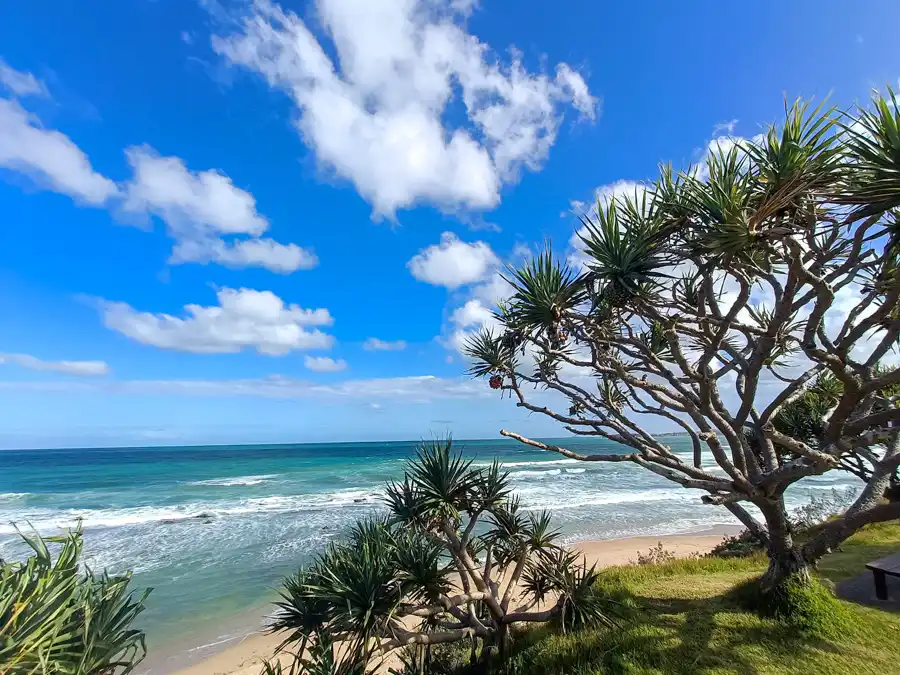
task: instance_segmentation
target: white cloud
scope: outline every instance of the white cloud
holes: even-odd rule
[[[472,336],[483,328],[494,329],[500,326],[499,321],[494,317],[491,306],[487,306],[479,299],[470,299],[462,306],[453,311],[450,316],[450,328],[449,335],[442,341],[445,346],[462,354],[466,344]]]
[[[314,253],[293,243],[283,244],[261,236],[268,228],[268,221],[257,212],[255,199],[250,193],[235,186],[227,176],[215,170],[191,171],[180,158],[160,156],[147,146],[129,148],[125,152],[132,169],[132,179],[120,186],[93,170],[87,156],[65,134],[44,128],[37,117],[29,113],[15,101],[0,98],[0,166],[29,176],[38,184],[93,206],[106,207],[118,202],[123,213],[142,216],[155,215],[165,222],[169,233],[176,241],[170,261],[175,264],[190,262],[205,263],[213,262],[232,267],[261,266],[281,274],[315,267],[319,261]]]
[[[150,148],[144,146],[128,148],[125,152],[133,173],[131,181],[124,186],[124,211],[154,214],[162,219],[177,237],[190,237],[227,234],[261,235],[267,228],[269,223],[257,212],[255,198],[249,193],[233,185],[231,179],[216,170],[189,171],[182,159],[175,157],[162,157]]]
[[[411,259],[407,265],[415,278],[430,284],[444,286],[450,289],[483,280],[500,262],[487,243],[480,241],[470,244],[463,242],[452,232],[442,233],[440,244],[430,246],[424,249]]]
[[[69,137],[57,131],[44,128],[36,117],[25,110],[15,101],[0,98],[0,167],[23,173],[33,179],[38,185],[69,196],[81,202],[96,206],[102,206],[118,192],[114,182],[94,171],[88,158]]]
[[[102,361],[45,361],[26,354],[0,354],[0,364],[13,364],[26,369],[78,376],[99,376],[108,374],[110,370],[108,364]]]
[[[126,155],[133,172],[132,179],[123,186],[124,198],[122,209],[125,213],[155,215],[165,223],[170,234],[176,241],[170,261],[175,264],[189,262],[214,262],[233,267],[261,266],[279,273],[289,273],[301,269],[310,269],[319,263],[314,253],[295,244],[283,244],[260,236],[268,229],[269,223],[257,210],[255,198],[248,192],[235,186],[229,177],[215,170],[197,171],[189,170],[182,159],[175,157],[162,157],[150,148],[143,146],[126,149]],[[223,239],[246,234],[246,239]]]
[[[30,96],[47,96],[49,93],[44,83],[29,72],[24,72],[18,71],[9,66],[1,57],[0,60],[0,84],[13,95],[21,97]]]
[[[340,372],[347,369],[347,363],[344,359],[337,360],[327,357],[316,357],[306,356],[304,359],[304,366],[309,370],[314,372],[327,373]]]
[[[739,120],[737,119],[729,120],[731,121],[718,123],[714,125],[712,134],[714,137],[722,135],[730,136],[734,136],[734,130]]]
[[[266,268],[271,271],[285,274],[300,270],[312,269],[318,265],[318,258],[312,251],[294,244],[281,244],[269,238],[253,238],[229,242],[214,238],[182,241],[175,244],[170,261],[174,263],[195,262],[201,263],[214,262],[230,267],[239,268],[258,266]]]
[[[466,302],[463,306],[456,309],[451,316],[451,321],[461,328],[469,328],[473,326],[482,326],[492,322],[494,318],[491,310],[483,304],[478,299],[473,299]]]
[[[292,399],[303,398],[346,400],[398,399],[416,401],[450,398],[492,398],[494,394],[483,383],[467,378],[440,378],[430,375],[343,381],[331,384],[323,384],[276,375],[270,377],[236,380],[140,380],[106,381],[102,383],[72,382],[24,382],[0,381],[0,389],[19,391],[66,392],[76,391],[81,392],[100,391],[132,395],[237,396]]]
[[[373,337],[366,339],[363,345],[363,349],[370,351],[401,351],[406,349],[407,344],[404,340],[390,341],[386,341]]]
[[[294,350],[329,349],[335,338],[310,326],[329,326],[334,322],[327,309],[312,310],[285,304],[282,299],[269,291],[223,288],[217,292],[218,306],[185,305],[185,316],[178,317],[163,313],[139,312],[126,303],[103,301],[101,306],[104,322],[107,327],[141,343],[178,351],[197,353],[234,353],[249,347],[264,355],[282,355]]]
[[[313,32],[299,17],[266,0],[257,0],[236,34],[213,38],[213,48],[230,62],[264,75],[269,85],[287,91],[298,109],[298,130],[323,167],[352,182],[359,193],[372,203],[377,216],[392,216],[396,210],[425,202],[447,208],[489,209],[499,203],[501,184],[515,181],[523,168],[538,169],[555,141],[563,107],[571,103],[584,117],[593,119],[597,105],[582,77],[566,64],[559,64],[555,76],[527,71],[514,51],[510,62],[503,65],[487,45],[466,31],[465,18],[475,3],[466,0],[317,0],[316,13],[321,25]],[[457,127],[446,117],[447,106],[459,96],[466,114]],[[332,43],[323,46],[314,33],[327,35]]]

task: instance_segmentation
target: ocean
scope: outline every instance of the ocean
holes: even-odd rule
[[[154,587],[139,624],[147,630],[152,673],[161,673],[178,664],[197,660],[259,628],[281,578],[301,565],[355,520],[380,511],[384,482],[400,477],[417,444],[411,442],[126,448],[0,451],[0,558],[13,559],[25,553],[12,523],[50,535],[83,519],[86,561],[92,569],[134,570],[133,588]],[[724,508],[701,505],[698,494],[632,465],[577,462],[504,439],[454,442],[477,465],[498,458],[510,473],[512,484],[527,509],[550,509],[565,541],[690,532],[737,523]],[[849,475],[833,471],[829,476],[808,479],[787,494],[790,508],[807,503],[811,496],[858,485]],[[558,442],[576,450],[610,452],[618,447],[591,439],[567,439]],[[688,438],[671,437],[670,446],[690,461]]]

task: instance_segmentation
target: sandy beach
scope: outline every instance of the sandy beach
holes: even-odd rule
[[[596,564],[600,567],[627,564],[636,558],[638,552],[645,552],[659,543],[679,557],[706,553],[722,540],[723,536],[737,532],[739,527],[720,526],[705,531],[688,534],[632,537],[620,539],[593,541],[584,541],[573,544],[572,547],[584,553],[588,564]],[[155,665],[150,670],[139,667],[138,671],[152,675],[258,675],[262,660],[271,656],[275,648],[281,641],[281,636],[253,633],[213,655],[197,663],[184,667],[167,667],[154,658]]]

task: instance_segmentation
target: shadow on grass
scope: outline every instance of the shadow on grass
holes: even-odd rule
[[[874,543],[856,543],[851,546],[846,546],[822,558],[816,568],[819,575],[835,583],[854,577],[866,572],[865,564],[885,557],[900,552],[900,545],[896,542],[878,542]]]
[[[633,608],[633,614],[618,631],[583,631],[564,636],[541,633],[525,637],[506,671],[511,675],[542,673],[549,675],[620,675],[651,672],[691,674],[713,671],[749,675],[767,671],[766,665],[795,661],[813,651],[838,652],[838,648],[827,640],[803,635],[783,622],[763,619],[745,610],[729,594],[695,599],[662,598],[619,590],[617,599]]]

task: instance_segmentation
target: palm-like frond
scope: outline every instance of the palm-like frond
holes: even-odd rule
[[[502,469],[499,462],[496,458],[489,467],[480,470],[477,477],[472,504],[473,512],[488,510],[501,505],[505,502],[511,492],[511,488],[509,484],[509,472]]]
[[[282,583],[282,588],[279,592],[280,600],[275,603],[276,610],[271,617],[268,629],[274,633],[285,633],[285,638],[276,651],[280,651],[288,644],[298,642],[304,645],[311,635],[322,628],[329,618],[327,603],[314,591],[315,578],[312,569],[304,567],[299,569],[295,574],[285,578]]]
[[[618,411],[622,410],[627,401],[627,395],[623,390],[620,384],[608,377],[601,377],[597,382],[597,387],[599,394],[599,399],[607,409]]]
[[[671,351],[668,341],[665,336],[663,326],[658,322],[653,322],[649,329],[639,334],[638,338],[652,354],[663,360],[667,360],[671,358]]]
[[[513,319],[515,327],[525,331],[542,330],[556,331],[565,315],[585,301],[587,296],[582,278],[564,262],[560,262],[554,258],[551,245],[547,244],[542,252],[528,260],[520,267],[509,267],[505,279],[513,287],[513,292],[505,306],[507,315]]]
[[[560,355],[541,350],[534,355],[534,361],[535,365],[533,375],[535,379],[546,381],[551,379],[558,374],[561,367]]]
[[[387,624],[393,616],[402,600],[403,586],[398,579],[396,565],[394,561],[392,536],[389,530],[372,528],[369,532],[370,538],[353,544],[330,545],[318,558],[309,581],[309,590],[328,606],[329,619],[328,626],[330,631],[369,637]]]
[[[401,523],[414,526],[421,526],[425,524],[426,513],[418,490],[407,473],[401,481],[391,481],[386,486],[386,491],[385,501],[394,519]]]
[[[306,675],[367,675],[367,655],[365,649],[365,641],[357,639],[348,641],[338,651],[330,633],[321,630],[311,644],[308,657],[301,657],[297,660],[302,668],[298,671]],[[263,675],[279,675],[279,673],[272,674],[264,672]],[[336,654],[340,651],[340,657]]]
[[[757,228],[771,219],[773,225],[781,224],[776,217],[797,210],[806,194],[824,192],[838,177],[841,155],[835,132],[837,127],[834,107],[825,108],[824,102],[813,109],[808,101],[798,99],[789,105],[785,99],[785,118],[782,125],[771,125],[760,141],[745,143],[744,149],[753,164],[754,186],[757,190],[755,210],[752,219]]]
[[[501,336],[495,336],[491,330],[485,328],[467,338],[463,348],[463,353],[473,361],[467,372],[474,377],[481,377],[487,375],[516,369],[515,345],[506,340]]]
[[[527,539],[529,547],[533,552],[544,550],[554,545],[560,535],[560,531],[552,526],[552,514],[548,511],[544,510],[539,512],[529,512],[528,519],[524,533]]]
[[[449,576],[450,570],[443,547],[419,532],[407,530],[397,534],[393,553],[398,570],[398,578],[405,583],[407,600],[415,601],[425,600],[430,603],[436,603],[441,595],[449,594],[453,587]]]
[[[488,541],[509,540],[522,541],[527,534],[528,520],[521,510],[521,502],[517,495],[508,499],[504,505],[491,511],[489,519],[493,526],[492,530],[484,536]]]
[[[82,548],[81,526],[63,536],[44,539],[37,535],[21,535],[35,554],[22,563],[0,562],[0,672],[23,674],[64,673],[68,675],[93,675],[97,673],[129,673],[141,661],[146,652],[143,632],[130,626],[143,609],[149,589],[136,600],[128,590],[130,575],[95,574],[88,570],[80,571],[79,564]],[[61,545],[55,560],[47,546],[47,542]]]
[[[565,630],[590,625],[604,627],[614,627],[620,608],[615,602],[598,592],[594,587],[599,575],[594,566],[589,568],[579,563],[579,554],[572,550],[554,547],[544,550],[529,563],[523,576],[523,584],[529,591],[542,599],[547,593],[556,592],[562,609],[559,620]]]
[[[708,158],[709,180],[687,179],[683,192],[684,208],[691,212],[691,227],[684,230],[683,235],[689,247],[706,255],[734,255],[756,247],[760,244],[760,232],[753,217],[755,201],[755,179],[749,168],[749,161],[743,144],[734,144],[728,147],[717,147],[710,152]]]
[[[450,517],[454,519],[458,517],[459,509],[467,509],[478,481],[478,473],[470,470],[472,460],[463,458],[462,454],[452,451],[452,439],[423,443],[417,450],[417,459],[409,464],[407,471],[418,493],[420,502],[424,511],[438,518]]]
[[[861,109],[856,119],[844,124],[848,154],[845,184],[832,198],[835,202],[854,206],[850,219],[856,220],[883,213],[900,205],[900,107],[894,91],[888,88],[889,97],[876,94],[873,98],[873,109]]]
[[[653,205],[647,206],[648,196],[643,194],[640,205],[628,197],[609,200],[605,205],[599,201],[593,219],[582,215],[583,231],[578,232],[579,239],[583,242],[588,259],[589,279],[600,287],[602,296],[613,305],[617,306],[667,275],[659,270],[666,264],[663,252],[664,233],[657,218],[652,213]]]

